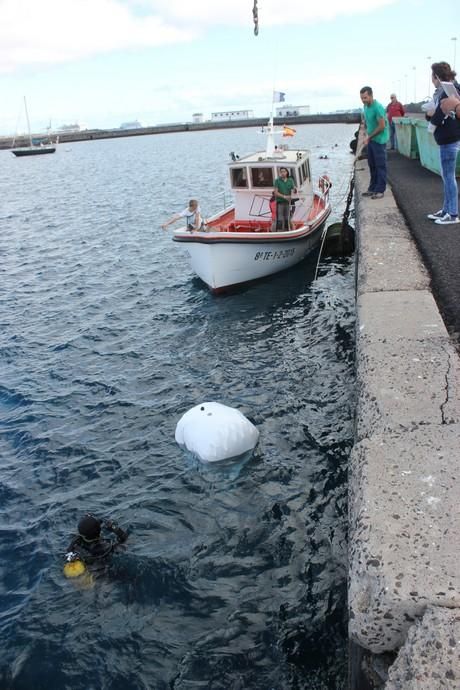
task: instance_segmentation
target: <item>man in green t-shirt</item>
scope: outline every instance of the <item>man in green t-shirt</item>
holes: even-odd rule
[[[369,196],[373,199],[379,199],[383,198],[386,187],[386,179],[387,175],[386,166],[386,147],[389,137],[389,126],[385,109],[378,101],[373,98],[373,92],[371,87],[365,86],[360,91],[361,100],[364,106],[364,116],[367,135],[364,142],[367,146],[367,150],[368,164],[370,172],[370,182],[368,190],[362,196]]]
[[[288,168],[282,167],[278,170],[280,176],[275,179],[273,192],[276,202],[277,207],[276,222],[277,228],[284,230],[290,230],[290,219],[291,197],[292,192],[295,191],[295,184],[293,178],[289,176]]]

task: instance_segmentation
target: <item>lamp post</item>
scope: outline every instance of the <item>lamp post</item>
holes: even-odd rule
[[[418,102],[417,101],[416,94],[416,66],[413,66],[412,69],[413,69],[414,77],[414,103]]]
[[[452,40],[454,45],[453,56],[453,66],[452,64],[453,70],[455,70],[456,62],[456,45],[457,37],[452,37],[451,40]]]
[[[408,75],[406,74],[404,74],[405,93],[405,104],[407,104],[407,81]]]
[[[427,94],[429,98],[432,89],[431,74],[431,61],[432,57],[431,56],[427,56],[428,64],[428,90]]]

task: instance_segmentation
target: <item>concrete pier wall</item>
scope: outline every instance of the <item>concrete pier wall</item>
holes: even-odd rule
[[[460,358],[444,325],[430,289],[430,279],[389,188],[381,201],[360,196],[369,184],[367,160],[356,162],[357,284],[357,380],[358,396],[355,439],[349,470],[349,615],[350,640],[373,657],[370,667],[385,666],[385,673],[368,673],[365,686],[362,668],[351,668],[351,690],[367,687],[389,690],[433,690],[460,687]],[[361,665],[362,655],[351,655],[355,662]]]
[[[100,129],[84,130],[76,132],[53,132],[50,136],[53,142],[58,134],[60,144],[81,141],[91,141],[111,138],[134,137],[149,135],[195,131],[229,129],[248,127],[267,127],[268,117],[241,120],[215,122],[211,121],[200,123],[182,123],[158,125],[132,129]],[[285,124],[292,126],[303,124],[332,124],[336,123],[359,124],[360,120],[360,113],[331,113],[329,114],[320,114],[291,117],[286,119],[274,118],[274,125],[281,126]],[[29,136],[22,135],[15,138],[11,136],[5,137],[0,137],[0,149],[8,149],[13,147],[13,140],[16,147],[29,145]],[[33,137],[39,138],[45,135],[41,134],[33,134]]]

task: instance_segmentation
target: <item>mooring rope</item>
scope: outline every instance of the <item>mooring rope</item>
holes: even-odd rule
[[[345,211],[343,215],[342,222],[342,229],[348,224],[348,220],[350,215],[350,211],[353,198],[354,190],[354,170],[352,175],[351,175],[349,192],[348,193]]]
[[[349,191],[347,197],[346,207],[342,219],[342,232],[348,224],[348,219],[350,215],[354,191],[354,168],[350,178],[350,184]],[[316,281],[318,275],[319,269],[319,265],[322,257],[322,253],[327,235],[328,228],[326,226],[323,233],[314,277],[314,281]]]
[[[325,227],[322,234],[322,239],[318,256],[315,272],[313,281],[315,282],[317,278],[319,269],[319,266],[324,245],[327,234],[327,227]]]

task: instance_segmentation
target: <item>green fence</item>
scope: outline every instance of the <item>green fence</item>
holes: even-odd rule
[[[404,156],[415,159],[419,157],[419,153],[417,140],[414,123],[416,121],[409,117],[397,117],[392,119],[395,125],[397,144],[398,151]]]
[[[397,144],[398,150],[401,154],[410,158],[419,158],[422,166],[441,176],[439,147],[434,138],[433,133],[429,128],[429,123],[425,118],[409,117],[393,118],[396,128]],[[460,177],[460,155],[457,159],[456,172],[457,177]]]

